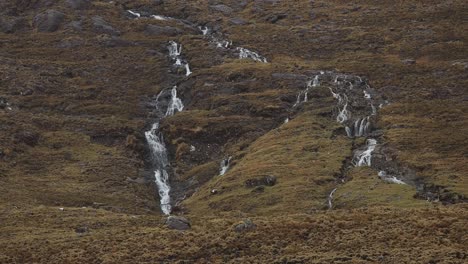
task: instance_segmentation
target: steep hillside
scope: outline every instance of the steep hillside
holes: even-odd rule
[[[266,0],[245,1],[79,0],[20,0],[0,2],[0,255],[0,263],[425,263],[463,263],[467,260],[468,116],[467,4],[463,1],[404,1],[399,3],[376,1],[288,1]]]

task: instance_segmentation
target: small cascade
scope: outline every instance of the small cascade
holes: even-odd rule
[[[141,14],[133,11],[131,10],[127,10],[128,14],[129,13],[136,18],[140,18],[141,16]]]
[[[162,21],[166,21],[170,19],[171,18],[163,16],[157,15],[151,15],[150,17],[154,19]]]
[[[406,184],[406,183],[399,179],[394,176],[388,175],[386,171],[380,171],[378,174],[378,175],[381,179],[390,183],[401,184]]]
[[[188,76],[192,74],[191,69],[190,71],[189,63],[186,63],[185,66],[186,72],[186,76]]]
[[[151,18],[162,21],[166,21],[172,19],[172,18],[159,15],[155,15],[151,14],[151,15],[145,12],[140,13],[140,12],[135,11],[131,10],[126,10],[126,12],[130,14],[132,18],[136,19],[143,18]]]
[[[152,160],[154,164],[155,168],[154,174],[155,176],[155,182],[157,186],[160,199],[161,209],[165,215],[170,214],[171,210],[170,197],[169,192],[170,194],[169,176],[166,168],[169,166],[167,155],[167,150],[162,136],[159,131],[159,123],[155,122],[149,131],[145,132],[145,136],[151,151],[152,155]]]
[[[174,41],[170,41],[169,44],[168,48],[169,52],[169,56],[172,60],[177,68],[182,67],[185,69],[185,76],[188,76],[192,74],[192,72],[190,69],[189,63],[182,58],[182,45]]]
[[[239,51],[239,58],[241,59],[245,59],[249,58],[253,60],[258,62],[267,63],[267,59],[264,57],[255,52],[245,48],[239,47],[238,46],[237,51]]]
[[[157,121],[152,126],[150,130],[145,132],[145,136],[151,151],[152,157],[151,161],[152,161],[154,168],[155,182],[157,186],[160,198],[161,208],[164,214],[168,215],[171,211],[171,206],[169,176],[168,170],[170,166],[167,155],[167,149],[165,145],[163,137],[159,130],[159,123],[162,118],[174,115],[174,114],[183,110],[184,106],[180,98],[177,97],[177,88],[175,85],[170,92],[170,97],[166,111],[163,111],[160,102],[163,98],[167,97],[168,90],[161,91],[157,96],[155,100],[155,109],[158,114]]]
[[[330,193],[328,196],[328,208],[330,211],[333,207],[332,203],[333,199],[333,196],[337,189],[338,188],[334,188]]]
[[[251,59],[257,62],[268,63],[267,59],[263,56],[258,53],[242,47],[234,47],[232,41],[223,38],[221,34],[214,32],[209,28],[205,26],[198,26],[199,29],[203,35],[209,38],[210,42],[214,43],[217,48],[235,51],[238,55],[240,59]]]
[[[372,153],[375,149],[377,144],[377,140],[373,139],[367,139],[367,148],[366,150],[361,152],[357,151],[353,160],[353,163],[356,167],[365,166],[365,165],[370,167],[371,165]]]
[[[210,31],[208,27],[204,26],[205,27],[200,26],[198,27],[200,31],[201,31],[204,36],[208,35],[208,34]]]
[[[350,116],[350,112],[347,109],[348,103],[346,102],[342,109],[337,116],[336,120],[340,123],[343,123],[348,120]]]
[[[165,116],[171,116],[175,114],[177,112],[179,112],[183,110],[184,106],[180,98],[177,97],[177,86],[174,86],[171,91],[171,97],[170,102],[167,109]]]
[[[306,89],[300,92],[297,96],[297,98],[295,104],[294,103],[293,108],[298,106],[300,104],[308,101],[308,94],[311,88],[316,87],[320,85],[319,76],[320,75],[316,75],[312,80],[307,81],[306,85]]]
[[[220,164],[220,173],[219,175],[221,176],[225,174],[229,168],[231,159],[232,158],[230,155],[229,157],[222,160]]]
[[[169,52],[169,56],[173,59],[177,59],[177,57],[181,55],[182,49],[182,45],[180,45],[174,41],[169,41],[170,46],[169,44],[168,48]]]

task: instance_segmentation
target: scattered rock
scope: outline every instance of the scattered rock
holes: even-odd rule
[[[145,28],[145,34],[150,35],[163,35],[174,36],[182,33],[180,29],[173,27],[167,26],[147,25]]]
[[[94,16],[92,19],[93,25],[96,32],[101,33],[112,35],[119,35],[122,33],[121,32],[113,27],[101,17],[99,16]]]
[[[264,186],[273,186],[275,185],[277,180],[275,176],[270,175],[259,178],[250,179],[246,181],[245,182],[246,187],[255,187],[263,185]]]
[[[190,222],[186,219],[186,218],[178,216],[169,216],[167,219],[165,224],[171,229],[182,230],[186,230],[191,228]]]
[[[256,229],[256,225],[254,224],[252,220],[248,219],[246,219],[241,223],[237,224],[234,228],[235,231],[238,232],[243,232],[250,231]]]
[[[243,20],[245,19],[237,18],[233,18],[229,20],[231,24],[236,25],[243,25],[247,24],[247,21]]]
[[[210,6],[211,8],[215,10],[223,13],[227,15],[231,14],[233,11],[234,10],[230,7],[226,5],[220,4],[218,5],[214,5]]]
[[[268,22],[273,23],[273,24],[287,17],[287,15],[285,14],[275,14],[268,16],[265,20]]]
[[[412,65],[416,63],[416,60],[412,59],[406,59],[402,60],[403,63],[408,65]]]
[[[15,143],[24,143],[30,146],[34,146],[38,144],[39,138],[40,138],[39,133],[36,132],[23,130],[24,131],[20,131],[14,134],[13,137]]]
[[[36,27],[39,32],[53,32],[57,30],[63,21],[65,17],[65,14],[55,10],[48,10],[35,16],[33,22],[33,26]]]
[[[90,3],[90,1],[88,0],[66,0],[67,3],[71,8],[76,9],[85,9],[89,7]]]

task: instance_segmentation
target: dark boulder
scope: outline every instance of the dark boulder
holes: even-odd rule
[[[48,10],[35,16],[33,22],[33,26],[40,32],[53,32],[59,29],[59,28],[65,17],[65,14],[55,10]]]
[[[119,35],[122,33],[121,32],[113,27],[101,17],[99,16],[94,16],[93,18],[92,16],[92,21],[95,32],[100,33],[112,35]]]
[[[178,216],[169,216],[167,219],[165,224],[166,224],[168,228],[178,230],[187,230],[191,228],[191,224],[190,223],[186,218]]]
[[[180,29],[173,27],[167,26],[147,25],[145,28],[145,34],[148,35],[161,35],[174,36],[182,33]]]
[[[245,182],[246,187],[251,187],[251,188],[259,186],[273,186],[276,184],[277,180],[275,176],[269,175],[267,176],[266,176],[259,178],[250,179],[246,181]]]

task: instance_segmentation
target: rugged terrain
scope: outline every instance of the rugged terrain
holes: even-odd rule
[[[467,56],[468,6],[464,1],[289,1],[267,0],[237,1],[127,0],[105,1],[69,0],[0,1],[0,263],[406,263],[463,263],[467,262],[468,128],[468,60]],[[153,157],[144,135],[158,118],[158,94],[175,86],[185,109],[160,120],[160,130],[169,157],[172,215],[188,218],[191,228],[184,231],[170,229],[160,208],[160,199],[155,182]],[[382,104],[370,118],[372,127],[362,137],[347,136],[344,122],[336,122],[343,108],[330,91],[349,98],[353,116],[366,112],[366,98],[354,95],[357,88],[369,92],[373,100]],[[369,137],[378,139],[371,166],[356,166],[355,154],[369,145]],[[190,76],[170,58],[168,48],[170,40],[182,44],[181,57],[190,64]],[[265,56],[267,63],[239,58],[239,50],[230,47],[243,47]],[[378,176],[384,170],[407,184],[391,183]],[[229,48],[217,47],[215,37],[233,41]],[[226,174],[220,175],[220,162],[231,157]],[[211,33],[201,34],[205,26]],[[142,14],[139,18],[127,10]],[[321,81],[313,86],[315,76]]]

